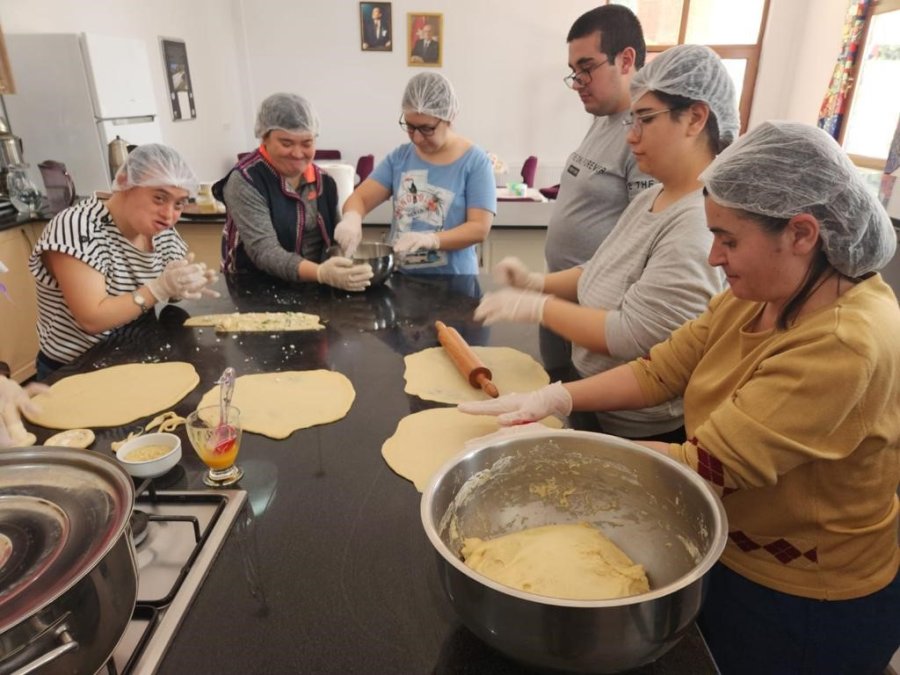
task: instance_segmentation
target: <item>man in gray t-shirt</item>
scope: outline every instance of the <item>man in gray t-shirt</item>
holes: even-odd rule
[[[578,93],[586,111],[595,117],[581,144],[569,157],[561,177],[559,193],[548,228],[545,246],[545,257],[549,273],[586,263],[615,225],[619,217],[635,195],[655,182],[652,178],[640,172],[625,139],[627,130],[622,123],[630,109],[629,85],[633,73],[643,65],[646,51],[640,23],[631,11],[621,5],[605,5],[585,13],[574,22],[568,34],[568,65],[572,71],[565,83]],[[541,352],[545,367],[553,377],[567,377],[571,369],[570,344],[554,333],[541,329]]]

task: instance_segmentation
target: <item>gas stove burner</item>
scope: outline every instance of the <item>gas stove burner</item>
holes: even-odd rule
[[[147,536],[148,532],[149,515],[145,512],[134,508],[130,520],[132,535],[132,539],[135,546],[139,546]]]

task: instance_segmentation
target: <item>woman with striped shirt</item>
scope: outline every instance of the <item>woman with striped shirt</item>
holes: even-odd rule
[[[176,151],[164,145],[150,144],[136,147],[115,177],[111,197],[105,201],[93,196],[57,214],[45,228],[29,260],[30,270],[37,280],[39,349],[37,360],[37,379],[42,379],[61,366],[72,361],[123,326],[140,317],[154,305],[175,298],[189,299],[217,293],[205,288],[217,275],[203,264],[193,263],[186,245],[174,227],[190,195],[195,194],[198,182],[192,170]]]

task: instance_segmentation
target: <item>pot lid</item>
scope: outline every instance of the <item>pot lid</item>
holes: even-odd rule
[[[0,634],[55,600],[91,571],[115,544],[126,529],[133,506],[134,488],[130,476],[112,459],[100,453],[71,448],[30,447],[0,450],[0,618]]]

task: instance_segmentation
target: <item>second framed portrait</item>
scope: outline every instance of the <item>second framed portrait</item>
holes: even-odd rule
[[[391,2],[360,2],[360,25],[361,47],[362,51],[392,51],[392,31]]]
[[[436,13],[408,13],[408,65],[424,67],[440,67],[442,63],[442,43],[443,39],[442,22],[442,14]]]

